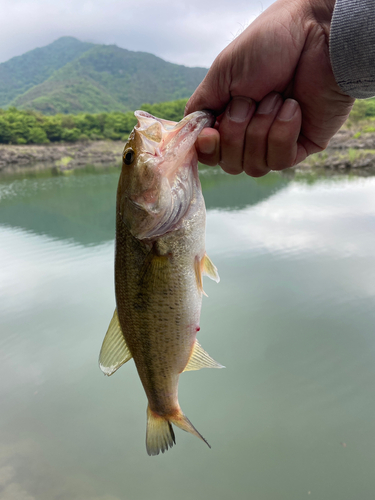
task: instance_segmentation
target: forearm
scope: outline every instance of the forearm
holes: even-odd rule
[[[330,36],[330,56],[335,79],[342,90],[351,97],[360,98],[368,98],[375,95],[375,5],[374,0],[337,0],[332,20]]]

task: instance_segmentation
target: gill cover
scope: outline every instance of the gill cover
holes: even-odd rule
[[[195,195],[196,190],[199,186],[199,182],[197,165],[198,161],[194,144],[199,134],[204,127],[212,125],[214,119],[211,113],[204,111],[193,112],[178,123],[157,118],[143,111],[136,111],[135,115],[138,121],[125,146],[123,156],[123,164],[118,193],[118,211],[129,230],[137,239],[148,239],[158,237],[176,228],[188,209]]]

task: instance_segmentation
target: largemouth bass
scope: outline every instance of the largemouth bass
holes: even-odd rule
[[[203,128],[212,124],[214,118],[210,113],[201,111],[191,114],[178,123],[157,118],[143,111],[136,111],[137,124],[130,135],[123,152],[123,163],[117,191],[115,273],[116,309],[104,340],[99,360],[101,370],[107,375],[111,375],[132,357],[148,399],[146,446],[149,456],[163,453],[175,443],[173,424],[207,442],[182,412],[178,400],[178,382],[181,372],[206,367],[223,368],[202,349],[196,338],[199,326],[203,290],[202,276],[207,275],[218,283],[219,277],[216,268],[205,253],[205,206],[198,174],[198,162],[194,143]]]

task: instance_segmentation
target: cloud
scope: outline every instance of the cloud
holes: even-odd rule
[[[366,179],[365,183],[360,178],[355,181],[341,182],[334,186],[331,182],[326,190],[324,182],[311,186],[293,183],[264,202],[234,213],[215,210],[208,212],[207,224],[208,236],[212,255],[216,252],[234,255],[249,252],[271,252],[287,257],[293,253],[310,252],[328,255],[339,258],[352,257],[372,257],[374,245],[375,200],[373,194],[375,179]]]
[[[130,50],[150,52],[169,61],[190,66],[209,66],[220,51],[259,14],[272,3],[272,0],[235,0],[231,2],[220,0],[190,1],[172,2],[165,0],[158,2],[151,0],[126,1],[112,0],[96,0],[55,2],[54,0],[0,0],[2,18],[6,20],[0,32],[0,63],[37,47],[46,45],[62,36],[73,36],[83,41],[105,44],[114,44]]]

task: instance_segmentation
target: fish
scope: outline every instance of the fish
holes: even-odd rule
[[[158,118],[144,111],[135,111],[137,122],[124,147],[121,172],[118,185],[116,207],[115,280],[116,308],[103,342],[99,358],[99,366],[105,375],[110,376],[129,360],[133,358],[148,400],[147,415],[146,444],[147,453],[151,456],[163,453],[176,443],[172,424],[198,437],[210,446],[181,410],[178,400],[178,381],[181,373],[206,367],[219,368],[224,367],[208,355],[196,338],[199,327],[203,290],[202,276],[206,275],[216,282],[220,280],[217,269],[207,255],[205,249],[205,205],[198,173],[198,163],[195,142],[202,129],[213,124],[215,117],[208,111],[197,111],[176,122]]]

